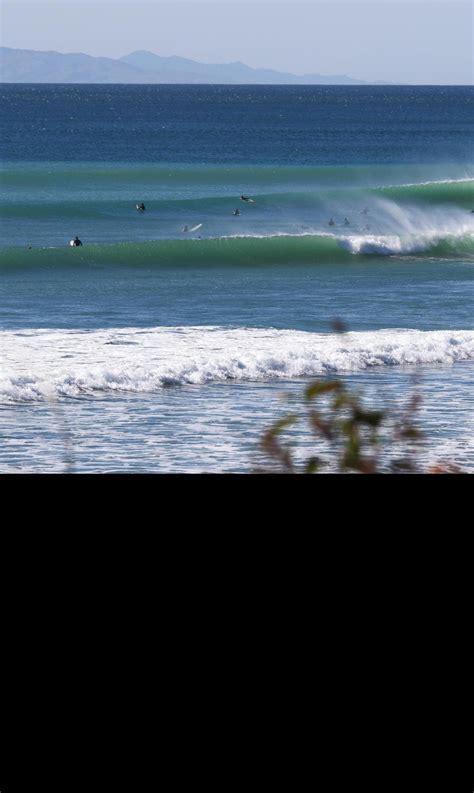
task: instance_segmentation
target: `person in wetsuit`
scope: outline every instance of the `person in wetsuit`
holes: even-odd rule
[[[77,235],[74,240],[72,242],[72,246],[76,247],[78,246],[82,246],[83,244],[81,240],[80,240]]]

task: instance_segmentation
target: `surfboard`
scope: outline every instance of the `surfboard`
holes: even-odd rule
[[[201,223],[189,229],[190,232],[193,232],[199,230],[202,226],[203,224]]]

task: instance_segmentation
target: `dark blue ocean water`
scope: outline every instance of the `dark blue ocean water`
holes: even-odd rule
[[[437,442],[426,445],[426,459],[436,459],[438,452],[474,467],[474,449],[466,437],[473,420],[472,403],[474,221],[473,90],[465,87],[76,86],[2,85],[0,89],[0,138],[3,163],[0,187],[0,290],[2,470],[61,470],[66,425],[77,470],[246,470],[260,431],[280,412],[279,390],[297,388],[306,377],[340,374],[362,383],[371,395],[407,398],[412,371],[425,378],[423,422]],[[340,336],[331,330],[333,319],[343,320],[351,334]],[[68,241],[78,234],[84,245],[73,249]],[[146,212],[136,211],[137,201],[145,202]]]
[[[473,89],[469,87],[257,86],[216,86],[4,85],[0,87],[1,104],[0,129],[2,158],[12,161],[75,161],[269,164],[274,165],[320,165],[406,163],[472,162],[474,133]]]

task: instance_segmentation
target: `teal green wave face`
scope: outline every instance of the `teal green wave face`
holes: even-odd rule
[[[474,181],[467,166],[417,167],[388,166],[266,167],[157,165],[146,168],[140,165],[26,163],[5,166],[0,187],[0,213],[4,230],[0,245],[21,248],[61,248],[77,233],[88,246],[128,242],[149,243],[176,239],[184,242],[183,229],[200,227],[198,236],[204,239],[249,238],[269,238],[268,244],[236,243],[219,248],[214,242],[206,253],[211,263],[224,254],[233,263],[250,255],[252,261],[282,261],[286,255],[293,261],[316,261],[330,253],[340,261],[346,252],[362,254],[396,254],[471,255],[470,235],[474,229]],[[178,245],[176,254],[164,246],[161,253],[168,262],[196,255],[201,262],[206,249]],[[136,212],[137,201],[146,201],[146,212]],[[252,204],[240,201],[241,194],[251,194]],[[313,237],[313,242],[293,240],[298,237]],[[137,256],[148,256],[141,247]],[[270,241],[279,236],[281,242]]]
[[[353,207],[357,209],[372,197],[386,198],[405,205],[415,204],[450,205],[469,210],[474,202],[474,179],[416,184],[386,185],[374,187],[357,187],[352,184],[338,186],[311,186],[305,191],[288,189],[284,181],[286,175],[280,174],[278,189],[268,193],[268,184],[255,185],[252,195],[258,206],[252,208],[254,216],[264,209],[268,212],[280,210],[317,209],[340,204],[341,209]],[[122,190],[117,192],[98,187],[97,193],[93,199],[79,189],[64,189],[64,196],[54,201],[48,200],[52,193],[45,194],[39,191],[35,201],[20,201],[20,194],[15,194],[15,188],[21,187],[21,180],[11,180],[4,180],[8,188],[0,191],[0,216],[13,218],[71,216],[85,217],[129,216],[134,206],[132,197],[141,191],[138,187],[122,184]],[[239,200],[237,186],[234,191],[236,195],[228,196],[229,187],[222,194],[218,194],[219,184],[212,183],[213,195],[190,197],[177,197],[160,194],[150,198],[153,204],[148,206],[149,213],[177,213],[183,211],[208,213],[212,211],[219,215],[229,212]],[[125,200],[121,193],[127,191],[130,196]],[[29,189],[34,194],[34,189],[30,184]],[[44,179],[40,185],[44,188]]]
[[[157,268],[194,266],[243,267],[269,265],[313,264],[333,262],[350,262],[356,257],[372,258],[392,256],[416,258],[474,258],[474,233],[461,236],[451,235],[440,239],[436,234],[414,235],[347,235],[342,237],[307,235],[300,236],[242,237],[207,239],[165,240],[152,242],[84,245],[81,249],[70,249],[68,244],[60,248],[13,248],[0,250],[0,269],[49,266],[50,267],[124,266],[136,268],[153,266]]]

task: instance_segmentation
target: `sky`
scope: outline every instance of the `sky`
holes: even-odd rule
[[[344,74],[358,79],[418,84],[471,84],[473,80],[473,6],[470,0],[375,0],[371,2],[356,0],[307,1],[241,0],[131,0],[0,0],[0,43],[7,47],[65,52],[79,52],[116,58],[139,49],[149,50],[163,56],[176,55],[208,63],[241,61],[254,68],[261,67],[297,74]]]

